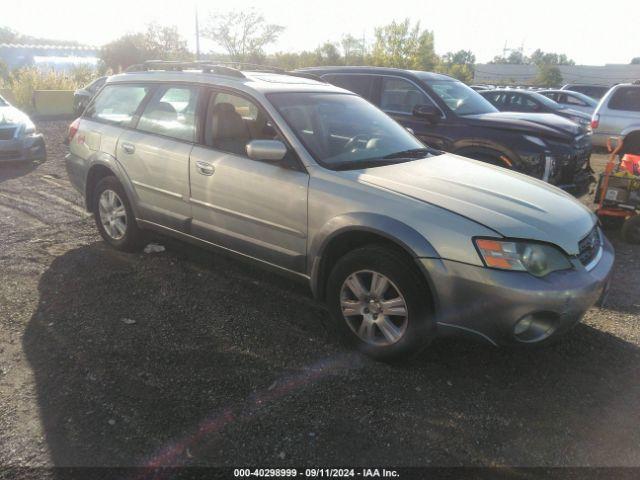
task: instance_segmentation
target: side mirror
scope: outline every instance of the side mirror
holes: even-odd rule
[[[287,153],[287,148],[283,142],[278,140],[251,140],[246,146],[246,151],[249,158],[255,160],[274,162],[281,161]]]
[[[433,105],[416,105],[413,110],[413,116],[426,119],[432,122],[437,121],[441,116],[440,110]]]

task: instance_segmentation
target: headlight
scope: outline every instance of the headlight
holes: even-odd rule
[[[572,266],[567,256],[554,246],[537,243],[520,241],[507,241],[484,239],[474,239],[475,244],[484,262],[487,267],[505,270],[526,271],[537,277],[542,277],[552,272],[560,270],[571,269]]]
[[[30,120],[26,120],[23,127],[23,134],[26,135],[31,135],[35,133],[36,129],[34,123]]]

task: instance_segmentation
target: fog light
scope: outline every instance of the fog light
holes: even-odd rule
[[[523,333],[530,328],[530,327],[533,322],[533,317],[531,316],[526,316],[521,319],[521,320],[517,322],[514,328],[514,333],[517,337]]]
[[[553,312],[537,312],[523,317],[514,325],[513,330],[514,337],[519,341],[527,343],[533,343],[541,341],[550,336],[557,328],[559,316]]]

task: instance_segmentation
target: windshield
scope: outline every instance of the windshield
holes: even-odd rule
[[[567,107],[558,103],[542,94],[535,92],[527,92],[535,100],[551,109],[558,110],[562,110],[567,108]]]
[[[268,95],[269,99],[313,157],[322,165],[333,170],[358,169],[386,165],[425,157],[435,152],[428,149],[404,128],[380,110],[362,98],[354,95],[337,93],[273,93]]]
[[[427,83],[431,88],[447,105],[455,114],[463,116],[496,112],[499,111],[488,101],[477,92],[461,82],[453,80],[428,80]]]

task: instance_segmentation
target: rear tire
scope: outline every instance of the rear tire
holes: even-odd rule
[[[425,281],[413,263],[402,254],[384,246],[370,245],[352,251],[337,261],[330,274],[327,283],[327,305],[337,329],[345,341],[371,357],[381,360],[397,360],[419,352],[426,347],[435,334],[436,327],[433,317],[431,296]]]
[[[622,226],[622,236],[625,242],[632,244],[640,244],[640,215],[634,215],[626,220]]]
[[[108,176],[99,181],[94,192],[92,209],[98,230],[106,243],[121,251],[133,252],[139,250],[144,242],[144,234],[138,226],[129,200],[120,182],[113,176]]]

